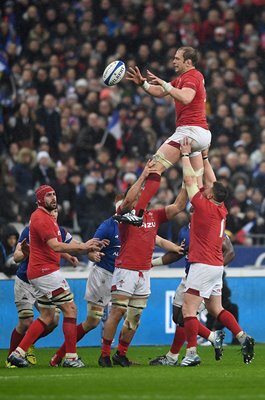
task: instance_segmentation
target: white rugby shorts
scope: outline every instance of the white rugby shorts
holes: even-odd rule
[[[222,288],[223,284],[222,279],[224,267],[222,266],[215,266],[199,263],[191,263],[189,271],[187,278],[185,292],[189,289],[193,289],[198,291],[201,297],[209,299],[211,295],[212,296],[221,296],[222,292]]]
[[[111,290],[112,280],[113,274],[110,272],[98,266],[94,265],[90,268],[89,276],[87,280],[85,296],[84,298],[89,302],[105,307],[109,303],[111,299]]]
[[[211,142],[211,136],[212,136],[210,131],[198,126],[178,126],[172,136],[170,136],[164,143],[168,143],[172,141],[179,143],[182,143],[183,139],[187,137],[194,141],[192,144],[192,151],[191,156],[195,156],[199,154],[201,151],[208,148]]]
[[[173,300],[173,306],[180,308],[182,307],[184,300],[184,295],[186,287],[187,276],[183,277],[179,285],[176,290]],[[198,310],[198,314],[204,310],[205,308],[205,304],[203,299]]]
[[[30,280],[30,282],[34,287],[36,290],[36,295],[37,299],[42,297],[44,296],[51,300],[52,297],[52,292],[53,292],[58,289],[61,288],[65,291],[70,291],[70,288],[68,283],[61,272],[58,270],[49,274],[33,279]]]
[[[22,310],[27,309],[27,310],[31,309],[33,310],[36,299],[37,291],[33,285],[29,283],[25,282],[18,277],[16,275],[15,279],[14,292],[15,302],[17,309],[18,312]]]
[[[183,277],[179,285],[176,290],[173,301],[173,306],[175,306],[181,308],[183,304],[184,299],[184,295],[186,284],[186,280],[187,280],[186,276],[184,277]]]
[[[131,270],[120,268],[115,268],[112,281],[111,293],[117,293],[124,292],[124,295],[128,295],[129,297],[134,296],[140,296],[147,297],[151,294],[150,287],[150,270],[145,270],[139,271]]]

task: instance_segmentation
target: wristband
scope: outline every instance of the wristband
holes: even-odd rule
[[[146,92],[148,89],[149,89],[150,85],[147,81],[146,79],[143,84],[144,85],[141,85]]]
[[[203,158],[202,156],[203,160],[207,160],[208,158],[208,156],[204,156]]]
[[[168,93],[171,93],[169,92],[173,89],[173,85],[172,87],[171,83],[164,81],[163,80],[162,87],[164,90],[165,91]]]
[[[189,157],[190,154],[188,153],[184,153],[181,155],[181,159],[183,157]]]

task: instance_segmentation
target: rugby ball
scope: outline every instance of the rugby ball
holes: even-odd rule
[[[103,81],[107,86],[111,86],[115,85],[121,81],[125,74],[126,70],[126,69],[125,65],[123,61],[117,60],[118,61],[114,61],[108,65],[105,69],[103,73]]]

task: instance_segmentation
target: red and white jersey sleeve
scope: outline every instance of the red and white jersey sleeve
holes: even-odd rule
[[[221,205],[217,205],[205,198],[201,192],[199,192],[193,197],[191,202],[194,208],[194,212],[192,216],[190,228],[190,236],[189,259],[190,263],[201,263],[215,266],[219,266],[223,265],[223,259],[222,246],[226,220],[227,210],[223,203]]]
[[[206,93],[204,83],[204,77],[199,71],[195,69],[191,69],[181,75],[171,82],[172,86],[179,89],[186,88],[191,88],[196,92],[194,97],[191,103],[185,105],[175,99],[176,117],[176,126],[198,126],[208,130],[208,124],[206,118]]]
[[[48,239],[57,238],[58,242],[62,242],[60,229],[54,218],[43,210],[38,208],[31,216],[30,225],[30,251],[28,269],[27,273],[28,279],[32,279],[49,274],[59,269],[60,267],[60,254],[51,249],[47,243]]]
[[[165,208],[160,209],[155,209],[144,212],[144,219],[142,227],[136,227],[132,225],[120,224],[119,226],[121,246],[119,256],[116,258],[115,267],[133,270],[149,270],[151,267],[152,256],[154,251],[156,235],[160,224],[168,220],[166,214]]]

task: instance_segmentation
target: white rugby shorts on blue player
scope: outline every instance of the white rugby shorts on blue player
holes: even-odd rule
[[[37,291],[34,286],[29,283],[25,282],[16,276],[15,279],[14,291],[15,303],[18,311],[22,310],[23,309],[32,309],[33,311],[33,307],[36,301],[36,297]]]
[[[185,277],[183,277],[179,285],[176,290],[173,301],[173,306],[180,308],[182,307],[184,300],[184,295],[186,287],[187,277],[186,275]],[[202,312],[205,308],[205,304],[203,299],[198,310],[198,313]]]
[[[112,280],[113,274],[110,272],[98,266],[94,265],[90,268],[89,276],[87,280],[85,296],[84,298],[89,302],[105,307],[109,303],[111,299],[111,290]]]
[[[145,270],[139,271],[131,270],[120,268],[115,268],[113,276],[111,293],[115,293],[120,292],[124,292],[124,295],[128,294],[130,296],[141,296],[145,297],[149,296],[151,292],[150,289],[150,270]]]
[[[65,291],[70,291],[70,288],[68,283],[61,272],[58,270],[49,274],[33,279],[30,280],[30,283],[35,287],[36,291],[36,297],[40,299],[43,295],[49,299],[53,298],[52,297],[52,292],[53,292],[58,289],[61,288]]]
[[[195,156],[196,155],[201,151],[208,148],[211,142],[211,138],[212,136],[210,131],[198,126],[180,126],[176,128],[176,130],[173,135],[168,138],[165,142],[166,143],[170,143],[168,142],[173,141],[178,143],[182,143],[183,139],[187,137],[194,141],[192,144],[192,151],[191,156]]]
[[[209,298],[211,295],[216,296],[221,296],[223,283],[222,280],[224,266],[215,266],[199,263],[192,263],[190,266],[189,272],[187,277],[185,293],[189,289],[193,289],[199,292],[201,297],[205,298]]]

